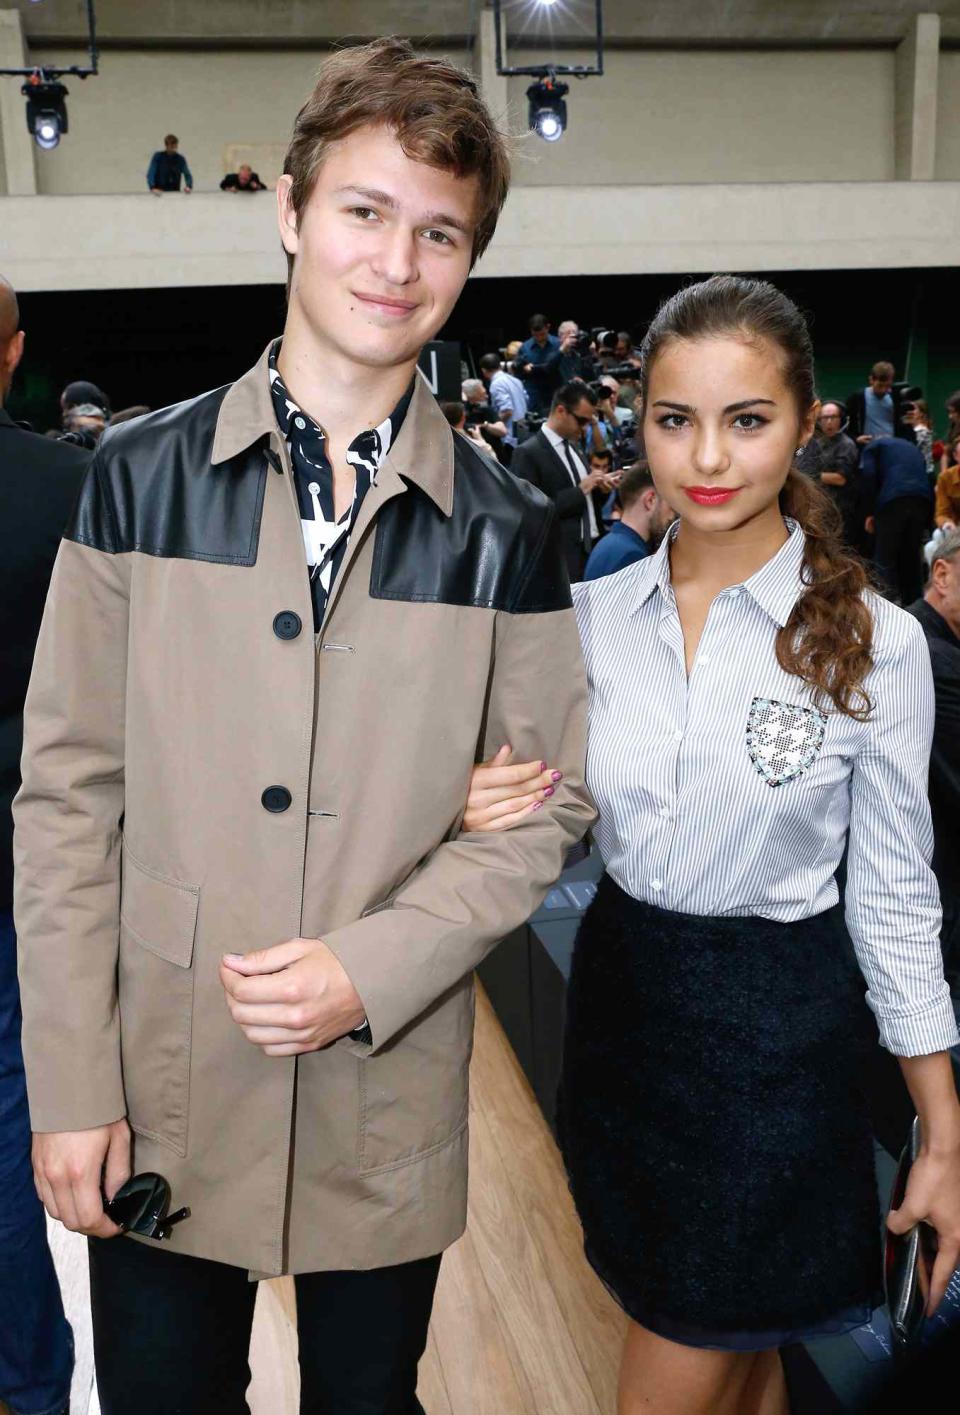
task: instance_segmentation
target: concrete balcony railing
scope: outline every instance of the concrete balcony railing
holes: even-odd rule
[[[960,263],[960,182],[835,183],[590,187],[515,187],[494,241],[477,270],[478,277],[767,270],[953,266]],[[209,194],[154,196],[138,195],[0,197],[0,271],[23,291],[284,283],[285,269],[270,192],[248,198]]]

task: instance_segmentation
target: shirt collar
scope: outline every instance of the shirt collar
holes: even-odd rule
[[[805,536],[799,524],[790,518],[784,518],[789,537],[774,556],[740,586],[779,627],[783,627],[788,621],[798,600],[806,588],[802,575]],[[671,526],[655,554],[643,563],[647,573],[641,578],[632,612],[636,613],[657,588],[665,600],[671,595],[670,548],[679,529],[679,520]]]
[[[579,449],[567,439],[564,438],[545,422],[544,422],[541,429],[548,441],[558,450],[564,447],[569,447],[571,450],[579,455]]]
[[[454,485],[454,433],[436,402],[425,378],[418,369],[402,427],[396,434],[389,451],[389,465],[401,476],[412,482],[429,495],[446,516],[452,513]],[[228,388],[219,412],[210,460],[212,465],[218,465],[238,455],[259,440],[279,431],[269,380],[269,354],[276,340],[271,340],[255,366]]]

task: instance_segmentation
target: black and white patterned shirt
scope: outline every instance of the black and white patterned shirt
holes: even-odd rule
[[[315,632],[319,629],[330,591],[338,573],[366,492],[375,484],[380,465],[398,435],[412,395],[412,385],[389,416],[377,427],[362,430],[349,445],[345,460],[355,467],[356,481],[352,504],[338,521],[335,516],[333,469],[326,452],[324,431],[289,395],[277,366],[282,341],[276,341],[269,354],[269,379],[278,425],[289,446],[307,561],[310,570]]]

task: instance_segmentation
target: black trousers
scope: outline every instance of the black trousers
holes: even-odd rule
[[[875,517],[876,531],[874,559],[890,595],[905,607],[913,602],[923,593],[923,565],[922,550],[932,519],[932,507],[928,498],[917,496],[902,496],[877,511]]]
[[[96,1374],[102,1415],[247,1415],[245,1393],[250,1381],[248,1354],[257,1284],[248,1280],[246,1270],[125,1239],[88,1239]],[[424,1415],[416,1396],[417,1367],[424,1350],[440,1261],[439,1255],[403,1265],[368,1271],[339,1271],[302,1274],[295,1277],[301,1384],[300,1415]]]

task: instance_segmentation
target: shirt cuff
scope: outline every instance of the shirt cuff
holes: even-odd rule
[[[877,1015],[881,1043],[892,1054],[905,1057],[926,1055],[948,1050],[960,1043],[960,1036],[951,996],[944,984],[944,994],[922,1011],[907,1015],[893,1016]]]

